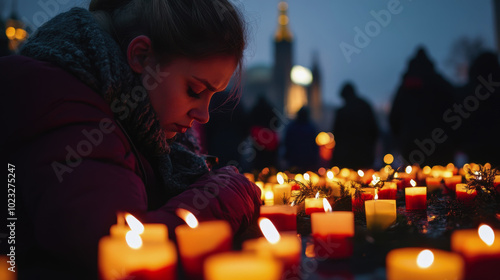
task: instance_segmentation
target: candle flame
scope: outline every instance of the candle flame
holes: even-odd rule
[[[412,167],[411,166],[407,166],[405,170],[406,173],[409,174],[412,172]]]
[[[394,174],[394,178],[398,178],[399,176],[398,172],[395,172]]]
[[[319,193],[320,195],[319,191],[318,191],[315,196],[316,199],[320,198],[319,197]]]
[[[267,218],[260,218],[259,225],[260,228],[265,238],[272,244],[276,244],[280,239],[280,235],[273,223]]]
[[[380,181],[380,177],[376,176],[377,175],[372,175],[372,180],[371,184],[374,185],[375,185]]]
[[[327,212],[332,212],[332,208],[330,204],[326,198],[323,198],[323,203],[324,211]]]
[[[190,211],[180,208],[179,207],[176,211],[177,216],[178,216],[185,221],[187,225],[191,228],[195,228],[198,226],[198,222],[196,218]]]
[[[291,207],[295,206],[295,200],[291,202],[290,206],[293,206]]]
[[[328,171],[327,174],[327,178],[331,180],[332,179],[334,178],[334,175],[332,171]]]
[[[374,200],[378,200],[378,193],[376,189],[375,192]]]
[[[127,232],[125,238],[128,245],[130,247],[133,249],[139,249],[142,245],[142,240],[139,234],[136,232],[132,230]]]
[[[420,252],[417,258],[417,264],[419,267],[424,269],[430,267],[432,264],[434,260],[434,254],[429,250],[427,249]]]
[[[359,176],[359,177],[363,177],[364,176],[364,172],[362,170],[358,170],[358,172],[357,172]]]
[[[265,200],[272,200],[274,199],[274,195],[273,191],[269,190],[268,189],[265,193]]]
[[[414,187],[416,186],[416,182],[412,179],[410,181],[411,186]]]
[[[431,169],[432,170],[430,166],[425,166],[423,169],[423,174],[426,174],[427,175],[431,173]]]
[[[126,214],[125,217],[125,219],[131,230],[132,231],[138,234],[142,234],[144,231],[144,227],[142,223],[136,218],[132,215],[130,214]]]
[[[483,242],[490,246],[494,243],[495,235],[493,230],[490,226],[483,224],[478,228],[478,232],[479,236]]]
[[[310,179],[310,175],[308,173],[304,173],[303,176],[304,180],[309,181]]]
[[[284,182],[284,179],[282,175],[281,174],[277,174],[277,181],[281,186]]]

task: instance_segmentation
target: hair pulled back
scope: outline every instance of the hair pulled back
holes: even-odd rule
[[[89,12],[105,12],[110,30],[112,34],[123,49],[127,48],[130,41],[137,36],[146,35],[151,39],[154,52],[161,60],[167,61],[176,57],[183,57],[195,59],[199,59],[217,55],[225,55],[234,56],[240,69],[245,45],[245,32],[241,14],[235,8],[228,0],[92,0],[89,6]]]

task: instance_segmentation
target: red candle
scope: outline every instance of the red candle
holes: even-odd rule
[[[378,195],[379,199],[396,199],[397,189],[397,184],[394,182],[386,182],[380,190],[379,188]]]
[[[445,185],[448,190],[453,193],[456,189],[456,185],[461,183],[462,181],[462,176],[460,175],[454,175],[456,176],[449,177],[445,177],[444,179]]]
[[[310,215],[315,212],[324,212],[323,204],[323,200],[321,199],[319,199],[319,191],[314,198],[306,198],[305,201],[305,211],[306,215]]]
[[[364,211],[364,202],[367,200],[373,200],[374,198],[375,189],[373,188],[367,188],[363,189],[359,197],[355,197],[355,193],[352,193],[352,211]]]
[[[271,206],[261,206],[260,211],[260,217],[264,218],[268,218],[280,232],[285,231],[296,231],[297,227],[297,206],[281,205],[275,205]]]
[[[475,197],[476,197],[477,193],[475,189],[469,189],[467,188],[467,184],[457,184],[456,187],[456,197],[458,201],[460,201],[465,204],[468,205],[472,204]]]
[[[337,212],[319,213],[313,213],[311,217],[312,235],[314,243],[314,248],[315,256],[319,258],[342,259],[351,257],[353,252],[353,247],[352,238],[354,235],[354,216],[353,212],[347,211],[335,211]]]
[[[427,208],[427,202],[426,204],[427,199],[426,195],[427,189],[426,187],[416,187],[415,186],[411,187],[405,188],[405,194],[406,210],[426,210]],[[411,181],[412,185],[416,185],[415,181]]]

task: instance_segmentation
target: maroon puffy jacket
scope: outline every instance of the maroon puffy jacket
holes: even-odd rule
[[[174,215],[176,208],[183,207],[195,213],[199,220],[224,219],[229,221],[235,234],[241,232],[258,217],[260,191],[233,168],[228,167],[208,173],[183,193],[171,199],[155,210],[148,210],[148,192],[154,193],[160,186],[148,161],[136,151],[114,117],[108,104],[96,93],[72,75],[53,65],[21,56],[11,56],[0,59],[0,79],[2,102],[1,118],[3,122],[2,153],[5,157],[4,165],[11,164],[15,165],[15,194],[16,258],[20,278],[43,278],[44,273],[49,274],[51,279],[76,279],[77,275],[67,276],[77,268],[82,278],[95,277],[98,239],[109,234],[109,227],[116,222],[116,211],[126,211],[134,214],[144,222],[157,222],[167,224],[171,238],[174,228],[184,222]],[[7,242],[1,242],[2,254],[9,253],[10,248]],[[8,229],[3,227],[0,233],[5,233]],[[5,214],[5,207],[1,212]]]

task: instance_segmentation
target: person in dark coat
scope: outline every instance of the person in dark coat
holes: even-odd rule
[[[188,134],[193,122],[206,123],[209,119],[208,107],[213,93],[224,90],[235,70],[240,67],[245,43],[242,19],[229,1],[221,0],[214,6],[212,1],[157,0],[108,1],[92,0],[89,9],[75,8],[58,15],[39,28],[17,55],[0,58],[0,77],[3,101],[1,111],[4,123],[1,151],[15,178],[15,210],[10,217],[16,217],[16,262],[19,279],[95,279],[97,275],[97,252],[99,239],[108,233],[119,212],[129,212],[145,223],[162,223],[167,225],[170,238],[175,238],[174,227],[184,223],[174,212],[179,208],[190,210],[200,221],[219,219],[228,221],[236,238],[243,234],[258,218],[261,192],[232,166],[209,171],[202,155],[196,153],[196,142]],[[2,253],[9,253],[6,242],[2,242]],[[225,11],[221,20],[221,7]]]
[[[310,118],[310,112],[308,107],[302,107],[297,113],[296,118],[287,127],[285,131],[284,150],[284,156],[290,171],[296,173],[303,173],[307,171],[318,169],[319,159],[319,148],[316,142],[316,138],[318,131],[315,125]]]
[[[403,77],[394,99],[389,117],[390,126],[405,165],[409,164],[430,165],[445,165],[453,161],[456,148],[453,141],[448,141],[453,137],[443,115],[447,110],[452,108],[453,100],[453,87],[439,74],[435,71],[433,63],[428,57],[425,49],[419,48],[416,54],[409,63],[408,68]]]
[[[498,140],[500,137],[500,101],[498,83],[500,80],[500,67],[497,54],[489,51],[485,51],[477,56],[471,64],[469,71],[469,79],[467,84],[458,90],[458,97],[457,104],[461,105],[460,112],[458,108],[448,114],[449,125],[458,132],[457,140],[461,143],[461,149],[468,157],[469,162],[474,162],[480,164],[491,163],[493,167],[500,167],[500,150],[498,147]]]
[[[361,169],[372,168],[374,163],[375,151],[375,146],[377,142],[379,130],[371,105],[357,95],[354,86],[348,82],[343,87],[341,91],[341,96],[344,100],[345,104],[337,112],[332,129],[336,144],[332,156],[332,164],[344,168]]]

